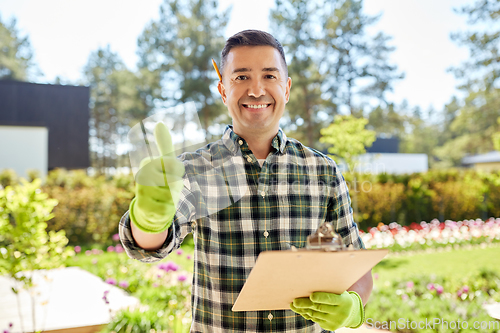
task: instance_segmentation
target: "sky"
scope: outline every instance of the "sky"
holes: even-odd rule
[[[148,22],[157,19],[161,0],[0,0],[0,19],[4,22],[17,18],[17,26],[22,36],[28,36],[35,53],[34,59],[44,76],[38,78],[37,82],[53,82],[57,76],[65,82],[79,83],[82,77],[82,70],[91,52],[109,44],[112,50],[118,53],[130,69],[134,69],[137,61],[136,48],[137,39]],[[411,106],[419,106],[425,110],[431,107],[439,111],[454,95],[459,95],[456,78],[446,69],[457,65],[468,58],[468,50],[455,44],[450,38],[450,33],[467,30],[466,18],[453,12],[453,8],[473,3],[473,0],[364,0],[364,12],[369,15],[381,14],[379,21],[367,30],[372,35],[380,31],[392,37],[390,44],[396,48],[390,59],[405,74],[405,78],[394,85],[394,92],[387,94],[389,101],[397,103],[407,100]],[[273,5],[273,0],[219,0],[221,8],[233,5],[230,21],[225,32],[226,38],[241,30],[250,28],[268,31],[269,10]]]

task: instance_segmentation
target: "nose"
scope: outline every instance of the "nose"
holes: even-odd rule
[[[261,80],[262,79],[253,79],[248,89],[248,96],[251,96],[255,98],[259,98],[260,96],[264,96],[266,93],[263,83]]]

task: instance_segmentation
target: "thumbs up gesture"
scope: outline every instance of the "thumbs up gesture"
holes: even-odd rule
[[[131,221],[142,231],[148,233],[159,233],[164,231],[171,226],[173,219],[183,186],[183,182],[182,178],[185,171],[183,163],[176,158],[170,133],[164,123],[160,122],[155,125],[154,134],[161,156],[154,158],[147,158],[142,160],[136,176],[135,196],[130,205],[129,214]]]

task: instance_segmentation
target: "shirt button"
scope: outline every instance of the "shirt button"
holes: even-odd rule
[[[270,312],[268,316],[269,321],[271,321],[273,318],[273,316]]]
[[[266,231],[262,234],[267,238],[269,235],[268,231]]]
[[[260,193],[263,198],[264,198],[266,193],[264,192],[266,191],[263,191]]]
[[[249,156],[248,155],[247,160],[249,163],[252,162],[252,158]]]
[[[243,141],[241,140],[240,140],[237,142],[241,145],[243,145]]]

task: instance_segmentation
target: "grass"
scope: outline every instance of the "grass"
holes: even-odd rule
[[[378,279],[385,281],[392,281],[411,277],[417,275],[433,275],[441,277],[456,276],[466,277],[478,274],[482,270],[487,269],[492,270],[500,274],[500,249],[497,245],[497,247],[464,249],[465,248],[444,252],[422,253],[410,255],[388,257],[374,267],[373,272],[378,274]]]

